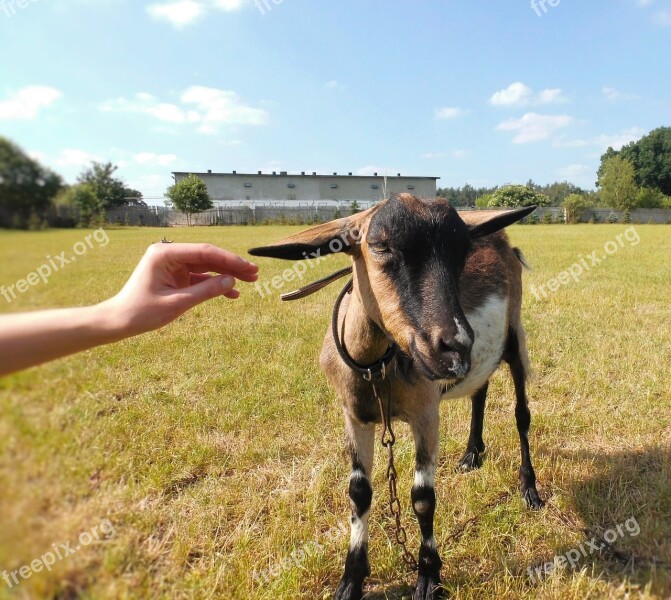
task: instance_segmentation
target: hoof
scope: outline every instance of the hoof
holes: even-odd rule
[[[363,597],[363,586],[357,584],[351,580],[347,581],[342,579],[335,593],[335,600],[361,600]]]
[[[413,600],[438,600],[445,597],[443,588],[441,586],[440,575],[424,575],[420,574],[418,580],[416,588],[413,596]]]
[[[523,497],[527,508],[534,510],[539,510],[546,504],[540,497],[535,487],[529,487],[523,491]]]
[[[481,467],[484,454],[484,450],[480,451],[474,448],[468,448],[457,467],[457,471],[464,473],[472,471]]]

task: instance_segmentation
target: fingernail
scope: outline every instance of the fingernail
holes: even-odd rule
[[[221,280],[221,286],[223,287],[225,291],[230,291],[228,290],[232,289],[235,284],[235,280],[233,277],[229,276],[224,276]]]

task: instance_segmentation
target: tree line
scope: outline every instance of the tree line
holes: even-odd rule
[[[35,229],[44,226],[47,215],[61,207],[71,208],[68,214],[77,216],[62,217],[61,226],[86,226],[97,225],[105,221],[105,214],[108,209],[127,206],[146,206],[139,191],[129,188],[116,174],[118,167],[109,162],[105,163],[93,162],[81,172],[75,185],[67,185],[61,176],[32,158],[15,143],[0,136],[0,210],[5,208],[5,214],[9,216],[9,226],[15,228],[28,228]]]
[[[468,185],[458,188],[438,188],[438,195],[449,200],[454,206],[484,208],[527,206],[531,205],[565,207],[570,220],[590,208],[601,207],[627,211],[637,208],[671,208],[671,128],[663,127],[654,130],[636,142],[632,142],[616,152],[611,146],[602,156],[597,175],[596,191],[585,190],[567,181],[557,182],[542,186],[529,180],[526,185],[512,185],[478,188]]]

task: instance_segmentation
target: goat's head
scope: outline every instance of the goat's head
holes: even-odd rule
[[[345,251],[352,256],[355,281],[355,290],[370,318],[415,362],[418,369],[430,379],[457,379],[465,377],[470,368],[470,356],[474,335],[460,304],[458,282],[471,246],[471,240],[493,233],[519,220],[535,209],[531,207],[509,211],[491,211],[468,218],[468,225],[446,200],[420,200],[409,194],[401,194],[360,213],[311,228],[272,245],[250,250],[252,255],[297,260]]]

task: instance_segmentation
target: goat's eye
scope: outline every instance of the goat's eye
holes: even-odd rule
[[[385,242],[376,242],[370,244],[370,247],[373,252],[377,254],[387,254],[390,250],[389,245]]]

